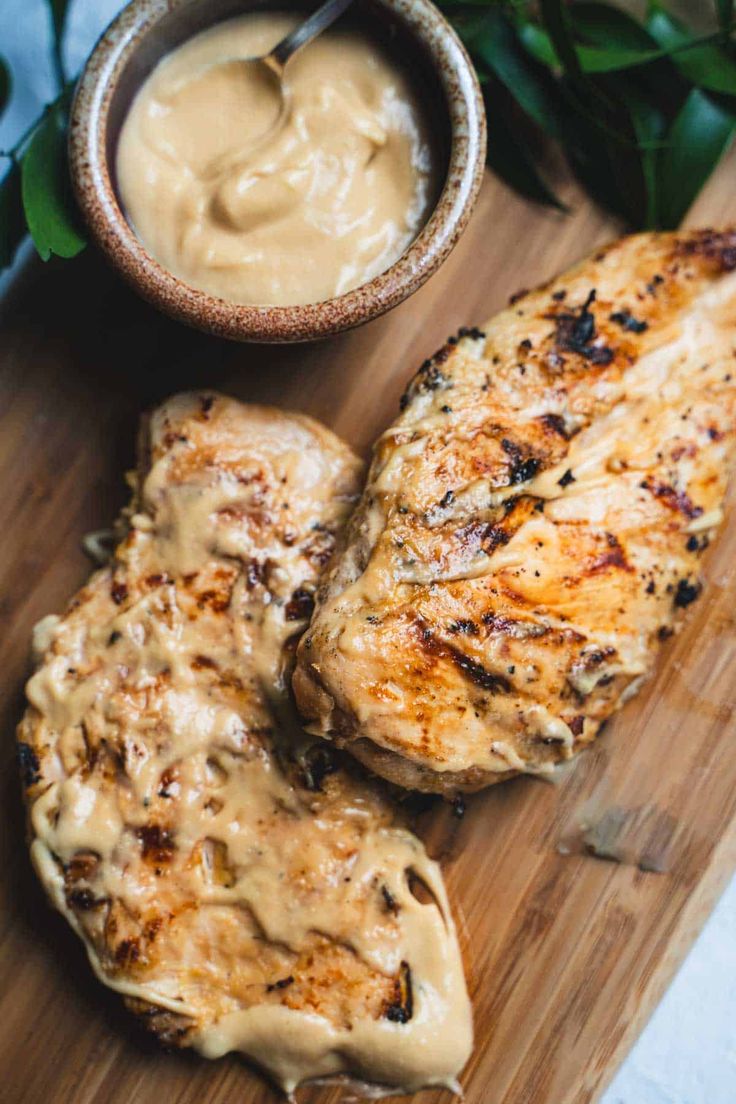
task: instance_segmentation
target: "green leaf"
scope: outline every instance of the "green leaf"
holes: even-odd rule
[[[644,51],[639,49],[617,48],[603,48],[581,45],[576,48],[576,54],[582,71],[586,73],[602,73],[629,68],[647,63],[664,56],[665,51],[658,49]],[[550,67],[561,67],[561,63],[551,39],[544,31],[535,25],[527,22],[522,24],[519,30],[519,36],[526,49],[541,63]]]
[[[12,161],[8,170],[0,182],[0,269],[9,266],[12,262],[18,247],[26,233],[21,194],[21,178],[20,169],[16,162]]]
[[[73,257],[84,248],[85,242],[77,227],[77,218],[70,192],[66,151],[66,112],[63,103],[57,103],[51,108],[38,125],[22,158],[21,167],[22,198],[27,224],[37,250],[43,260],[48,260],[52,254],[67,258]]]
[[[716,0],[716,6],[719,20],[719,24],[725,36],[730,32],[734,17],[734,0]]]
[[[11,75],[6,60],[0,55],[0,114],[1,116],[10,97],[12,86]]]
[[[565,119],[566,130],[564,144],[565,153],[579,181],[595,201],[628,222],[635,223],[640,222],[644,205],[644,190],[640,154],[628,124],[629,140],[626,146],[588,116],[571,112]],[[628,123],[628,115],[623,118],[616,117],[616,124]]]
[[[555,53],[564,71],[572,79],[582,79],[583,75],[580,62],[573,38],[573,33],[567,9],[560,0],[539,0],[540,15],[548,34]]]
[[[512,128],[507,121],[507,113],[488,103],[493,94],[493,85],[486,93],[486,101],[488,121],[488,139],[487,162],[497,175],[515,191],[525,197],[541,204],[555,207],[560,210],[567,210],[543,180],[536,168],[533,155],[518,128]]]
[[[721,50],[713,44],[701,44],[686,48],[692,37],[683,26],[657,5],[652,5],[646,28],[662,49],[669,50],[673,62],[686,79],[702,88],[719,93],[736,95],[736,64]]]
[[[555,138],[561,138],[561,128],[559,119],[561,106],[559,92],[554,80],[546,69],[520,48],[514,28],[500,11],[491,11],[483,20],[476,24],[472,33],[465,39],[472,53],[480,59],[502,83],[527,115],[549,135]]]
[[[736,118],[716,104],[697,88],[691,91],[670,129],[667,148],[662,152],[659,164],[660,214],[661,225],[666,228],[676,228],[720,159],[730,144],[736,131]]]
[[[584,0],[570,5],[570,15],[575,31],[591,45],[603,49],[614,48],[638,53],[658,50],[658,44],[635,18],[620,8],[607,3]]]
[[[655,146],[664,133],[667,124],[664,115],[633,83],[621,90],[621,98],[627,109],[633,130],[640,147],[640,160],[644,193],[645,209],[641,217],[635,220],[637,225],[642,225],[646,229],[654,229],[658,227],[660,206],[658,169],[659,154]]]

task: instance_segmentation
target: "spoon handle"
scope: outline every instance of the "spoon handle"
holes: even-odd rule
[[[268,56],[268,60],[274,62],[282,69],[294,54],[339,18],[354,0],[328,0],[310,16],[275,46]]]

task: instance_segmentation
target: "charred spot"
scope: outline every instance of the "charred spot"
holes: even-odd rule
[[[114,955],[115,961],[119,967],[125,968],[137,962],[140,958],[141,954],[139,940],[136,938],[126,938],[119,943],[115,950]]]
[[[616,654],[616,649],[611,646],[608,646],[603,649],[597,649],[587,653],[581,657],[584,668],[588,670],[596,668]]]
[[[399,404],[401,410],[405,410],[414,392],[430,393],[440,389],[448,389],[452,387],[451,381],[439,366],[447,360],[453,347],[448,344],[442,348],[430,359],[424,360],[415,378],[401,397]]]
[[[410,966],[406,961],[402,961],[398,975],[394,980],[394,991],[391,999],[387,1001],[383,1013],[384,1017],[392,1022],[404,1024],[409,1022],[413,1014],[413,998]]]
[[[333,750],[326,744],[316,744],[308,748],[302,759],[302,774],[305,787],[312,792],[320,792],[325,778],[329,775],[336,772],[338,767]]]
[[[660,642],[662,642],[666,640],[673,635],[673,629],[667,625],[663,625],[658,629],[657,636]]]
[[[27,789],[40,780],[40,764],[35,751],[28,743],[19,741],[17,745],[17,753],[19,768],[23,784]]]
[[[288,621],[303,620],[311,618],[314,608],[314,595],[309,591],[300,587],[295,590],[285,608],[285,618]]]
[[[583,732],[585,716],[581,715],[577,715],[568,722],[569,729],[575,737],[579,737]]]
[[[159,915],[148,920],[145,924],[143,931],[145,939],[149,942],[154,942],[163,924],[163,918]]]
[[[698,538],[694,535],[690,535],[686,543],[686,547],[687,551],[691,552],[695,552],[699,550],[699,543]]]
[[[688,237],[677,241],[676,246],[676,255],[694,257],[701,257],[714,264],[720,272],[729,272],[736,269],[736,234],[733,230],[721,232],[709,228],[698,232],[690,233]]]
[[[552,293],[552,299],[557,302],[563,301],[566,297],[567,293],[565,289],[559,289]]]
[[[174,767],[169,767],[163,771],[161,775],[157,792],[158,796],[167,799],[174,797],[173,788],[177,781],[177,774]]]
[[[529,294],[529,289],[523,288],[512,294],[509,299],[509,305],[514,305],[523,298]]]
[[[452,798],[452,806],[453,816],[457,819],[461,819],[464,817],[466,810],[466,805],[464,797],[460,792]]]
[[[562,476],[557,482],[560,487],[564,488],[576,481],[571,469],[567,469]]]
[[[530,339],[526,338],[519,343],[519,348],[524,351],[528,351],[532,349],[532,343]]]
[[[686,607],[696,600],[699,596],[702,588],[698,582],[693,582],[688,579],[679,579],[676,589],[673,600],[675,607],[682,608]]]
[[[395,898],[386,884],[384,883],[381,887],[381,892],[384,904],[385,910],[393,915],[397,915],[400,909],[399,905]]]
[[[540,466],[540,461],[533,457],[524,457],[522,447],[515,442],[507,438],[502,438],[501,447],[510,459],[509,483],[513,485],[527,481],[534,477]]]
[[[89,879],[94,873],[99,863],[99,854],[89,851],[79,851],[64,866],[64,873],[70,881],[75,882],[85,879]]]
[[[609,316],[609,320],[618,325],[625,331],[640,334],[644,332],[648,329],[648,323],[643,320],[639,320],[634,317],[628,309],[613,312]]]
[[[545,428],[567,440],[569,439],[569,435],[567,431],[565,420],[560,414],[548,413],[541,416],[540,421]]]
[[[293,975],[289,975],[274,982],[270,983],[266,986],[266,991],[270,992],[282,990],[292,985],[295,979]]]
[[[108,641],[108,646],[111,646],[118,642],[122,637],[121,631],[115,630],[109,635]]]
[[[153,588],[170,583],[171,581],[170,577],[165,573],[152,573],[146,577],[145,581],[148,586]]]
[[[453,490],[448,490],[441,499],[439,503],[439,508],[443,509],[449,506],[454,501],[455,495]]]
[[[210,395],[200,397],[200,411],[202,416],[206,421],[214,404],[214,396]]]
[[[653,579],[648,582],[645,591],[648,595],[654,595],[656,591],[656,587]]]
[[[457,539],[460,544],[467,547],[477,546],[481,552],[490,555],[499,547],[507,543],[511,538],[512,534],[501,526],[490,522],[472,521],[457,531]]]
[[[223,612],[228,609],[230,602],[230,593],[213,589],[208,589],[199,593],[197,597],[197,605],[201,610],[208,606],[215,612]]]
[[[594,344],[596,333],[595,317],[590,308],[596,298],[596,290],[594,287],[577,313],[562,311],[543,316],[553,321],[555,325],[554,341],[558,349],[578,354],[594,365],[606,366],[612,362],[615,354],[608,346]]]
[[[254,559],[249,559],[245,565],[245,578],[247,589],[252,590],[257,586],[264,583],[266,572],[266,567],[265,563]]]
[[[722,440],[724,436],[723,432],[718,429],[714,426],[709,426],[707,430],[707,434],[710,441],[718,441]]]
[[[485,331],[477,327],[461,327],[458,331],[458,338],[468,338],[474,340],[484,340],[487,336]]]
[[[211,658],[201,654],[199,654],[192,660],[191,665],[192,669],[197,670],[209,669],[214,670],[218,670],[218,665],[216,661]]]
[[[513,466],[511,472],[511,483],[513,484],[525,482],[533,478],[539,469],[540,463],[536,458],[529,458]]]
[[[90,911],[104,904],[104,899],[95,897],[91,890],[85,888],[73,890],[67,894],[67,900],[70,906],[80,911]]]
[[[448,626],[448,631],[454,634],[460,634],[477,636],[479,631],[476,623],[468,619],[459,619],[451,622]]]
[[[150,824],[137,829],[136,834],[141,844],[141,849],[143,857],[158,864],[171,861],[173,855],[174,845],[173,837],[170,831],[156,824]]]
[[[646,285],[646,290],[649,295],[656,298],[658,286],[664,282],[664,279],[661,275],[657,274]]]
[[[120,605],[125,601],[128,596],[128,586],[123,582],[116,582],[114,581],[111,588],[111,596],[114,603]]]
[[[627,560],[623,548],[615,534],[606,531],[605,538],[607,547],[605,551],[594,560],[589,569],[590,573],[597,573],[613,567],[630,573],[634,570]]]
[[[437,639],[430,628],[418,620],[419,636],[422,646],[429,654],[439,658],[450,660],[470,681],[491,693],[510,692],[511,684],[505,676],[489,671],[478,661],[469,656],[450,643]]]
[[[640,483],[640,487],[648,491],[669,508],[680,513],[691,519],[701,516],[704,508],[694,504],[686,492],[677,490],[670,485],[653,479],[648,478]]]

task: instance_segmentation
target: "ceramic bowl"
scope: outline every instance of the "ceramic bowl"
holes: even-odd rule
[[[388,270],[353,291],[315,304],[291,306],[236,305],[189,286],[155,261],[132,231],[122,211],[115,180],[115,152],[123,121],[137,91],[162,57],[189,37],[218,22],[244,12],[270,7],[299,11],[302,3],[271,4],[250,0],[133,0],[103,35],[82,73],[72,108],[70,131],[70,166],[74,189],[91,236],[121,275],[147,300],[174,318],[214,334],[241,341],[284,342],[318,339],[364,323],[391,309],[419,288],[446,258],[466,226],[481,184],[485,154],[485,118],[479,86],[471,63],[458,37],[430,0],[356,0],[350,16],[386,40],[423,89],[447,172],[434,212],[414,242]]]

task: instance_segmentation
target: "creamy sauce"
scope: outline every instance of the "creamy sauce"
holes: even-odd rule
[[[130,222],[145,246],[162,265],[194,287],[236,303],[282,305],[317,302],[351,290],[387,269],[405,250],[425,223],[436,195],[437,166],[420,104],[406,76],[369,40],[356,32],[327,31],[290,61],[287,68],[289,114],[278,128],[279,97],[260,67],[239,61],[264,55],[297,23],[294,17],[270,13],[240,16],[192,38],[161,62],[141,88],[123,126],[116,163],[120,194]]]
[[[33,640],[41,665],[27,686],[30,707],[18,735],[36,757],[29,795],[33,860],[48,893],[85,942],[98,977],[144,1009],[171,1014],[166,1035],[213,1058],[235,1049],[251,1057],[289,1092],[306,1079],[343,1073],[410,1091],[433,1083],[453,1087],[471,1046],[472,1027],[458,944],[440,871],[376,785],[323,755],[299,730],[287,692],[294,641],[309,614],[294,600],[310,589],[355,493],[358,465],[336,439],[308,420],[196,394],[169,401],[154,418],[151,435],[153,458],[129,515],[130,529],[111,566],[96,573],[62,618],[44,618]],[[429,889],[430,904],[412,893],[413,877]]]

